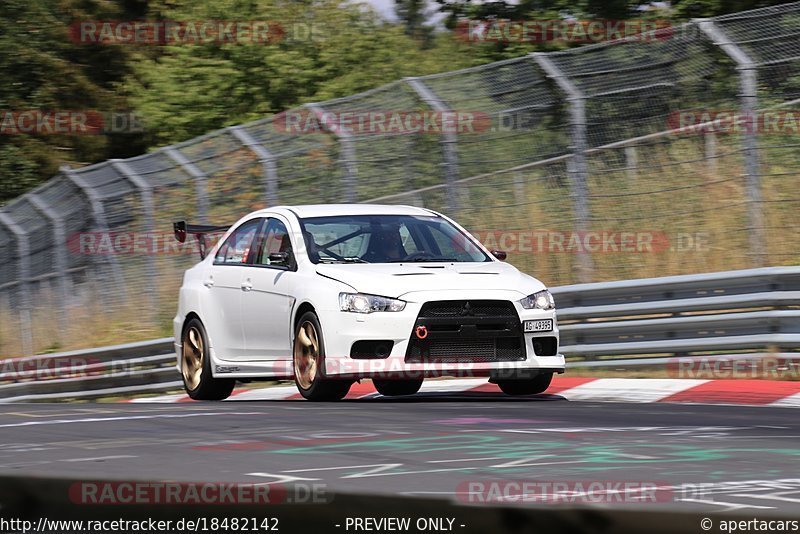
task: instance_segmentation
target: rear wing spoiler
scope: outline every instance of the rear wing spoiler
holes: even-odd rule
[[[188,224],[184,221],[179,221],[173,223],[174,234],[177,241],[181,243],[185,242],[189,234],[193,235],[197,238],[201,260],[205,258],[207,249],[206,234],[223,233],[229,229],[229,226],[202,225]]]

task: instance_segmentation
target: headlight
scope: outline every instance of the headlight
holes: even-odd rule
[[[401,300],[366,294],[339,293],[340,311],[359,313],[369,313],[382,311],[395,312],[401,311],[404,309],[406,302]]]
[[[528,296],[520,300],[522,307],[526,309],[536,309],[549,310],[555,308],[555,303],[552,294],[547,290],[543,290]]]

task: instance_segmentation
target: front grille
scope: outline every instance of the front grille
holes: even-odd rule
[[[507,318],[518,319],[517,313],[511,301],[489,300],[456,300],[454,301],[437,301],[429,302],[423,305],[420,312],[419,317],[458,317],[465,316]]]
[[[526,353],[520,321],[514,306],[510,301],[490,300],[461,300],[457,301],[435,301],[424,304],[421,309],[410,338],[405,360],[410,363],[439,362],[443,363],[520,361],[526,359]],[[428,336],[421,340],[416,334],[418,327],[424,327]]]
[[[435,362],[445,363],[518,361],[526,359],[522,343],[517,339],[511,338],[452,340],[440,340],[425,342],[414,338],[407,353],[406,362],[412,363]]]

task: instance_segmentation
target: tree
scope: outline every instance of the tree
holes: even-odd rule
[[[357,5],[343,5],[337,0],[320,0],[313,2],[280,2],[276,0],[228,1],[199,0],[175,7],[165,2],[151,2],[149,17],[170,20],[231,20],[229,13],[237,13],[236,20],[271,20],[282,30],[276,41],[268,44],[224,44],[180,45],[136,51],[134,72],[125,80],[124,89],[146,121],[149,146],[157,146],[198,136],[214,129],[265,117],[303,103],[350,95],[408,76],[426,74],[475,64],[476,60],[463,53],[463,47],[445,35],[434,37],[431,50],[422,51],[414,39],[405,34],[404,26],[388,23]]]
[[[426,24],[432,13],[431,9],[428,7],[427,0],[395,0],[395,13],[404,25],[406,34],[422,43],[424,45],[430,45],[433,32],[433,28]]]
[[[118,18],[126,14],[114,5],[104,1],[65,0],[58,2],[43,0],[4,0],[0,5],[0,22],[4,28],[0,36],[0,70],[4,77],[0,90],[0,112],[5,120],[14,122],[19,113],[34,110],[39,113],[67,110],[106,112],[127,110],[126,102],[115,93],[114,88],[128,70],[126,51],[116,47],[102,47],[76,43],[70,40],[69,25],[72,20],[103,18]],[[143,145],[130,136],[46,134],[39,131],[11,134],[12,128],[6,128],[0,136],[0,202],[8,201],[56,173],[61,164],[77,164],[137,153]]]

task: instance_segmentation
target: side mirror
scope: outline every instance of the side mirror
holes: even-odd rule
[[[276,263],[281,264],[288,264],[290,256],[290,254],[286,252],[276,252],[274,253],[270,253],[268,257],[270,264]]]
[[[279,267],[285,267],[289,269],[294,269],[294,258],[291,252],[273,252],[268,256],[270,265],[275,265]]]
[[[491,254],[496,258],[502,261],[506,260],[507,256],[507,252],[500,250],[490,250]]]

